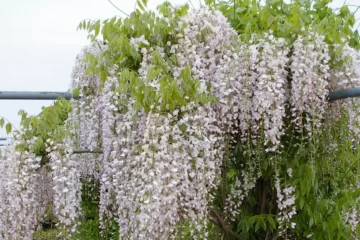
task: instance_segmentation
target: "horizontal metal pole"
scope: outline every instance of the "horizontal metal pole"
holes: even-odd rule
[[[0,137],[0,141],[5,141],[9,138],[6,137]]]
[[[72,153],[74,154],[78,154],[93,153],[97,153],[101,154],[104,152],[101,150],[97,150],[81,149],[74,149]],[[0,144],[0,147],[8,146],[8,144]]]
[[[29,91],[0,91],[0,99],[7,100],[55,100],[61,97],[62,97],[69,100],[69,99],[73,98],[75,99],[79,99],[79,96],[74,96],[69,92],[51,92]],[[329,93],[328,98],[327,98],[330,102],[347,98],[354,97],[360,97],[360,87],[353,87],[355,88],[351,88],[337,91]]]
[[[339,100],[354,97],[360,97],[360,87],[355,87],[353,88],[345,89],[329,93],[328,98],[329,102],[336,101],[334,100]]]
[[[73,154],[77,154],[90,153],[98,153],[100,154],[104,152],[101,150],[97,150],[81,149],[75,149],[74,151],[73,149]]]
[[[0,100],[55,100],[61,97],[62,97],[68,100],[72,98],[77,99],[81,98],[78,96],[72,96],[72,94],[68,92],[50,92],[30,91],[0,91]],[[356,87],[354,88],[346,89],[333,92],[329,93],[328,98],[327,98],[330,102],[347,98],[354,97],[360,97],[360,87]]]
[[[0,99],[7,100],[55,100],[62,97],[69,100],[69,99],[74,98],[79,98],[78,96],[74,97],[73,97],[71,93],[67,92],[49,92],[29,91],[0,91]]]

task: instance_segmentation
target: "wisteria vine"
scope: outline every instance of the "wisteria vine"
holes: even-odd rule
[[[98,217],[102,240],[117,231],[119,239],[214,239],[213,226],[217,226],[224,239],[230,235],[237,239],[254,225],[256,230],[262,225],[265,240],[275,236],[285,239],[294,237],[302,230],[307,237],[317,236],[311,223],[308,231],[299,226],[303,218],[296,216],[310,210],[304,208],[304,199],[314,193],[305,186],[310,180],[298,180],[302,173],[314,176],[314,159],[320,150],[313,147],[320,133],[330,131],[324,120],[327,114],[339,109],[338,118],[331,118],[334,124],[346,119],[347,129],[340,132],[354,143],[360,132],[358,100],[348,100],[330,105],[326,98],[330,91],[355,86],[360,77],[359,53],[344,41],[343,45],[330,45],[325,38],[311,27],[301,29],[293,41],[280,37],[272,30],[242,38],[221,11],[206,7],[189,11],[186,7],[173,8],[165,3],[160,10],[162,18],[146,12],[134,14],[134,25],[144,28],[141,35],[124,21],[124,33],[115,44],[111,40],[95,41],[78,55],[72,75],[71,91],[79,98],[70,100],[72,108],[62,126],[54,131],[43,144],[45,155],[40,157],[30,150],[39,144],[37,137],[28,139],[26,131],[17,133],[9,147],[0,152],[0,239],[32,239],[34,232],[39,231],[45,212],[50,208],[56,218],[56,223],[61,239],[74,239],[82,223],[82,191],[87,180],[100,184],[98,191],[91,192],[98,201]],[[360,199],[355,188],[353,198],[344,205],[340,213],[344,226],[350,225],[351,236],[355,238],[359,221],[358,206],[351,206]],[[243,209],[257,201],[257,216],[245,216],[248,212]],[[302,150],[309,147],[306,164],[299,164]],[[245,226],[233,230],[239,219],[243,220]],[[74,154],[74,149],[87,149],[88,153]],[[341,50],[341,54],[332,60],[332,51]],[[335,146],[345,144],[341,135]],[[334,148],[333,154],[342,154],[338,148]],[[340,197],[343,192],[335,192],[334,198]],[[149,25],[141,24],[142,15]],[[105,22],[103,30],[105,36],[107,30]],[[354,175],[352,181],[360,180]]]

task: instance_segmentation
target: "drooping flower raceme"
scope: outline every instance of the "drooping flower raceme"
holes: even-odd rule
[[[85,48],[78,54],[71,76],[72,77],[71,88],[73,90],[78,90],[80,99],[71,99],[72,109],[68,116],[66,123],[66,128],[70,133],[75,147],[82,149],[87,149],[91,151],[101,149],[99,142],[101,134],[101,128],[100,124],[101,116],[100,112],[102,109],[99,103],[101,100],[97,95],[101,85],[99,77],[89,76],[86,72],[86,65],[84,61],[88,53],[94,56],[99,56],[101,52],[105,51],[106,47],[99,43],[95,43]],[[79,168],[82,177],[89,177],[99,179],[99,173],[97,166],[99,163],[99,156],[92,154],[83,154],[79,156]]]
[[[251,92],[252,78],[249,77],[250,73],[250,56],[248,47],[244,44],[243,47],[236,34],[224,16],[219,11],[212,11],[205,8],[192,11],[181,21],[187,26],[183,29],[179,28],[179,44],[173,44],[170,51],[176,55],[178,66],[173,69],[174,76],[178,77],[184,67],[191,66],[191,74],[200,81],[200,92],[209,92],[215,96],[218,100],[219,123],[223,124],[229,133],[239,133],[238,124],[240,124],[242,129],[242,135],[246,134],[249,122],[249,113],[250,104],[248,99]],[[240,118],[240,123],[236,120]],[[201,37],[198,36],[201,32]]]
[[[302,130],[304,126],[309,136],[311,136],[313,131],[320,128],[322,119],[326,109],[327,102],[326,98],[328,94],[328,79],[330,75],[329,71],[330,69],[328,63],[330,59],[328,46],[324,41],[324,37],[309,31],[305,36],[299,35],[298,39],[293,43],[294,48],[291,60],[292,62],[290,66],[292,75],[291,86],[291,108],[293,120],[298,130]],[[305,119],[302,118],[305,113]]]
[[[48,141],[48,146],[47,150],[49,153],[50,165],[52,172],[52,176],[54,187],[53,186],[54,194],[53,201],[55,214],[59,222],[58,224],[59,228],[68,232],[65,236],[61,236],[65,239],[71,239],[71,233],[77,232],[76,230],[81,212],[80,210],[81,192],[82,187],[81,183],[79,163],[76,158],[76,155],[72,155],[72,141],[68,140],[65,144],[56,144],[51,141]]]
[[[228,195],[227,202],[226,210],[228,211],[230,215],[230,219],[233,220],[237,217],[240,212],[240,209],[242,204],[244,200],[247,196],[250,190],[251,190],[255,187],[257,176],[250,171],[249,170],[250,174],[248,172],[242,171],[241,176],[241,181],[237,176],[234,183],[231,187],[230,194]]]
[[[115,123],[116,119],[115,112],[118,110],[116,106],[116,97],[115,90],[117,86],[118,82],[115,73],[116,67],[114,70],[108,71],[112,74],[107,79],[104,86],[103,91],[99,95],[99,101],[98,105],[101,118],[101,122],[100,122],[102,137],[101,135],[102,143],[102,149],[103,153],[102,160],[100,163],[99,175],[100,185],[100,197],[99,216],[101,227],[104,228],[105,219],[110,219],[114,217],[113,213],[114,209],[112,207],[115,203],[112,197],[113,193],[113,176],[114,172],[111,165],[115,158],[114,152],[112,152],[113,148],[113,145],[117,140],[115,132]]]
[[[277,208],[279,209],[279,213],[277,214],[279,225],[280,230],[279,234],[282,235],[286,232],[288,227],[295,228],[297,223],[291,222],[291,220],[295,214],[296,216],[295,195],[295,188],[292,186],[286,186],[283,188],[280,180],[278,176],[276,176],[275,189],[276,187],[277,198],[276,203],[277,201]]]
[[[254,96],[252,99],[252,108],[253,132],[259,132],[258,129],[262,126],[264,133],[264,145],[269,147],[265,150],[272,152],[276,150],[280,147],[280,139],[284,132],[283,125],[284,125],[283,120],[285,116],[285,106],[287,99],[287,93],[288,89],[286,68],[288,63],[288,56],[289,49],[284,39],[276,39],[271,33],[265,35],[265,39],[260,39],[258,45],[259,51],[259,55],[257,59],[255,69],[257,76],[257,80],[254,91]]]
[[[45,192],[42,192],[43,188],[39,187],[42,179],[40,175],[40,158],[35,156],[33,153],[26,151],[17,151],[14,147],[18,144],[25,144],[20,133],[14,137],[13,142],[1,153],[0,162],[0,182],[1,186],[0,197],[0,239],[17,239],[31,240],[34,231],[45,212],[44,205],[48,199],[44,199]],[[33,141],[31,140],[25,143],[31,145]]]
[[[100,48],[100,43],[95,43],[90,46],[83,49],[77,57],[75,66],[72,73],[72,81],[71,86],[72,90],[78,90],[80,99],[71,99],[73,109],[66,121],[66,131],[69,131],[71,137],[66,137],[60,143],[51,141],[47,141],[48,148],[47,149],[50,159],[50,163],[54,185],[54,203],[55,215],[59,221],[59,225],[69,233],[63,238],[71,238],[71,234],[76,231],[78,223],[78,219],[81,215],[80,203],[81,199],[82,180],[89,179],[99,180],[99,166],[102,155],[89,154],[76,155],[72,153],[73,148],[87,149],[91,151],[99,149],[99,140],[102,132],[100,122],[102,109],[99,105],[99,99],[97,95],[100,88],[100,78],[93,76],[89,76],[86,72],[86,65],[84,61],[88,53],[97,56],[104,50]]]

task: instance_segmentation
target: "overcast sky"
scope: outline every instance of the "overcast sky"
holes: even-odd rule
[[[105,19],[122,14],[106,0],[13,0],[0,0],[1,5],[0,10],[1,35],[0,42],[0,91],[67,91],[70,83],[70,75],[77,53],[88,43],[85,32],[76,31],[77,26],[82,19]],[[38,114],[43,106],[51,105],[51,101],[10,101],[0,100],[0,116],[5,117],[17,127],[21,117],[17,115],[18,110],[23,109],[32,115]],[[135,0],[112,0],[114,4],[129,14],[134,8]],[[154,9],[163,0],[149,0],[149,8]],[[333,0],[333,6],[341,6],[345,0]],[[187,0],[170,0],[174,4],[179,4],[187,2]],[[360,4],[360,0],[347,0],[347,4]],[[0,137],[5,135],[5,131],[0,128]],[[198,0],[192,0],[194,4],[198,6]],[[355,17],[360,19],[360,10]]]

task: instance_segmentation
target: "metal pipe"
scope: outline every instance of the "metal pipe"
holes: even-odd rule
[[[101,150],[97,150],[81,149],[74,149],[72,153],[75,154],[91,153],[98,153],[100,154],[104,152]]]
[[[72,97],[70,93],[66,92],[12,92],[6,91],[8,92],[0,92],[0,99],[17,99],[48,100],[53,100],[62,97],[69,99]],[[329,102],[348,98],[353,97],[360,97],[360,87],[356,87],[354,88],[346,89],[333,92],[329,93],[327,98]],[[73,150],[73,154],[96,153],[100,154],[104,152],[101,150],[77,149]],[[9,139],[5,137],[1,137],[0,140],[3,141]],[[0,144],[0,146],[7,146],[4,144]]]
[[[72,98],[77,99],[79,99],[79,96],[72,96],[72,94],[68,92],[50,92],[28,91],[0,91],[0,100],[51,100],[55,100],[61,97],[62,97],[68,100]],[[360,87],[353,87],[355,88],[346,89],[333,92],[329,93],[328,98],[330,102],[347,98],[354,97],[360,97]]]
[[[73,97],[71,93],[67,92],[49,92],[29,91],[0,91],[0,99],[5,100],[55,100],[61,97],[62,97],[68,100],[72,98],[78,99],[79,98],[78,96],[74,97]]]
[[[72,153],[74,154],[78,154],[93,153],[97,153],[101,154],[104,152],[101,150],[97,150],[81,149],[74,149]],[[0,147],[8,146],[8,144],[0,144]]]
[[[354,97],[360,97],[360,87],[355,87],[353,88],[345,89],[329,93],[328,97],[328,101],[331,102],[337,100],[339,100]]]

